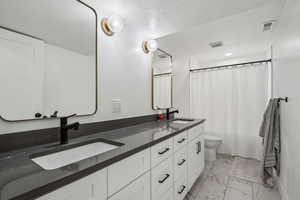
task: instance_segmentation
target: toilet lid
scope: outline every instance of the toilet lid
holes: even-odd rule
[[[216,136],[210,135],[204,135],[204,139],[207,140],[223,140],[221,138]]]

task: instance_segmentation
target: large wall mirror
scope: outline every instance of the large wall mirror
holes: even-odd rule
[[[3,120],[10,121],[20,121],[53,117],[59,117],[72,114],[83,115],[91,115],[95,113],[97,108],[97,16],[95,11],[89,6],[78,0],[0,0],[0,92],[0,115]]]
[[[173,75],[172,74],[172,56],[168,53],[161,49],[159,49],[153,53],[152,60],[152,108],[155,110],[163,110],[169,108],[171,108],[173,103],[172,90]]]

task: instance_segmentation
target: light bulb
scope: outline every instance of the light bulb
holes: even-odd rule
[[[147,49],[151,52],[155,52],[158,48],[158,44],[156,40],[148,40],[146,46],[147,44]]]
[[[122,18],[116,15],[112,16],[107,19],[107,24],[110,30],[114,33],[118,33],[122,31],[124,26]]]
[[[149,41],[144,41],[143,44],[143,49],[145,53],[154,52],[158,49],[158,44],[156,40],[147,40]]]
[[[102,19],[101,24],[101,25],[103,32],[109,36],[113,36],[115,34],[113,33],[118,33],[122,31],[124,26],[122,18],[116,15],[112,16],[111,17]]]

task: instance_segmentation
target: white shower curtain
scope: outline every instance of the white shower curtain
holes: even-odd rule
[[[218,152],[228,154],[260,159],[262,151],[261,139],[258,134],[262,116],[266,106],[268,97],[268,64],[258,64],[258,65],[236,68],[231,68],[200,71],[191,73],[191,116],[197,118],[207,118],[205,129],[208,134],[219,136],[224,140]]]

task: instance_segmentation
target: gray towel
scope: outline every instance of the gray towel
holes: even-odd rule
[[[263,121],[261,126],[259,135],[263,138],[263,142],[264,150],[263,149],[262,171],[263,179],[265,184],[270,183],[269,179],[273,180],[273,170],[274,168],[279,176],[280,172],[280,153],[281,149],[280,134],[280,105],[278,99],[271,99],[265,112],[263,117]]]

